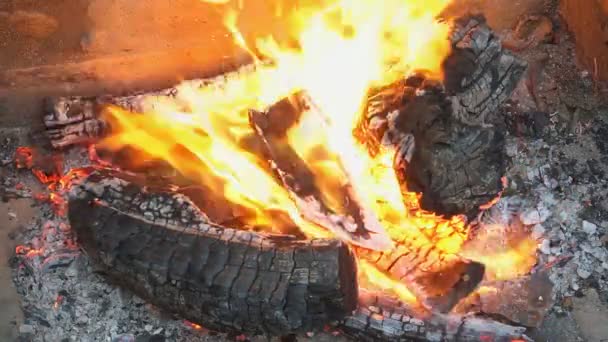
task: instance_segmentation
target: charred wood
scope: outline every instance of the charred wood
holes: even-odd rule
[[[479,213],[479,207],[495,198],[502,188],[501,178],[505,171],[504,158],[504,138],[497,115],[499,106],[510,96],[526,68],[525,63],[502,49],[499,40],[480,17],[471,17],[456,21],[452,36],[453,50],[444,62],[444,83],[440,84],[422,74],[415,74],[384,89],[375,89],[371,92],[366,115],[358,132],[362,140],[367,142],[372,152],[378,151],[385,145],[396,149],[395,168],[407,190],[422,193],[421,208],[449,216],[465,213],[471,219]]]
[[[525,334],[526,329],[498,322],[489,317],[475,316],[432,314],[422,315],[414,311],[408,306],[389,296],[385,293],[376,293],[362,290],[360,294],[360,305],[356,312],[342,321],[340,328],[349,336],[359,341],[459,341],[485,341],[508,342],[516,340],[531,341]]]
[[[154,98],[168,98],[177,100],[180,90],[179,86],[169,88],[157,91],[139,93],[126,96],[117,96],[107,95],[88,97],[81,96],[61,97],[50,97],[45,99],[43,120],[51,143],[54,148],[62,148],[77,144],[84,144],[94,142],[108,134],[111,128],[108,122],[101,117],[101,113],[110,104],[131,112],[142,113],[154,110]],[[193,89],[209,86],[221,88],[243,74],[252,73],[257,68],[253,65],[247,65],[235,71],[211,78],[205,79],[196,79],[185,81],[180,86]]]
[[[482,264],[454,255],[444,253],[437,249],[433,243],[425,238],[421,233],[408,234],[400,241],[396,242],[395,249],[382,253],[359,249],[356,250],[358,257],[368,261],[405,285],[417,299],[423,307],[431,311],[446,313],[475,290],[483,278],[485,269]]]
[[[346,245],[336,240],[301,241],[288,236],[272,236],[213,225],[185,196],[173,193],[149,193],[135,184],[107,173],[96,171],[71,189],[69,204],[69,219],[81,245],[111,280],[126,287],[158,306],[211,329],[237,332],[283,334],[320,328],[329,321],[342,319],[357,307],[356,261]]]
[[[281,124],[281,116],[272,114],[282,110],[272,107],[266,112],[249,111],[249,116],[252,127],[263,150],[264,157],[278,180],[290,193],[293,200],[303,217],[330,230],[338,237],[359,246],[375,250],[384,250],[391,247],[391,241],[377,218],[359,199],[355,194],[350,182],[347,182],[338,189],[333,189],[339,192],[343,213],[339,213],[332,209],[324,200],[323,195],[317,187],[314,174],[296,152],[289,144],[287,139],[286,130],[277,129]],[[326,155],[323,160],[330,162],[338,167],[342,166],[336,156]],[[293,110],[293,112],[307,111],[311,115],[316,115],[314,108],[307,106],[301,110]],[[323,129],[319,120],[319,129]],[[298,101],[303,102],[304,98]],[[347,175],[346,171],[342,172]]]
[[[541,323],[552,304],[552,293],[553,285],[546,273],[535,273],[530,275],[508,280],[500,281],[493,281],[483,282],[483,289],[465,299],[455,308],[453,312],[462,313],[475,313],[495,317],[500,317],[505,321],[522,326],[537,328]]]
[[[415,139],[415,148],[413,153],[397,145],[397,155],[411,153],[412,157],[407,165],[401,162],[394,163],[398,173],[402,178],[402,184],[406,184],[407,190],[422,193],[420,205],[424,209],[448,216],[464,214],[470,219],[477,216],[480,207],[495,198],[502,189],[502,178],[505,173],[504,136],[500,129],[493,127],[473,126],[463,123],[450,113],[448,107],[436,104],[444,102],[443,93],[425,93],[406,105],[403,111],[396,120],[397,129],[412,133]]]
[[[453,115],[461,121],[471,125],[484,125],[489,124],[491,120],[490,116],[496,113],[497,109],[509,98],[519,82],[527,66],[525,62],[502,48],[500,40],[487,25],[484,18],[479,16],[456,20],[451,39],[452,43],[452,52],[446,59],[443,66],[446,92],[451,96]]]

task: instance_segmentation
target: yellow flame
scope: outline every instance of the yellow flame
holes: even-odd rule
[[[403,284],[390,278],[391,277],[380,271],[373,265],[368,262],[363,260],[359,260],[358,265],[360,274],[364,275],[371,285],[375,285],[380,290],[391,291],[398,295],[400,299],[406,303],[413,304],[417,304],[417,299],[409,289]]]

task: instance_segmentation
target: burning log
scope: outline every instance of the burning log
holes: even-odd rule
[[[62,148],[78,144],[92,143],[105,136],[111,129],[108,124],[101,116],[102,111],[109,105],[114,105],[129,111],[141,113],[154,110],[152,99],[157,97],[175,99],[179,92],[177,86],[158,91],[148,92],[126,96],[116,96],[106,95],[95,97],[88,97],[78,96],[49,98],[45,99],[44,114],[44,123],[47,130],[47,134],[54,148]],[[247,65],[234,72],[228,73],[207,79],[197,79],[186,81],[188,87],[194,89],[206,86],[221,88],[232,80],[239,78],[241,74],[252,73],[255,69],[255,65]]]
[[[416,341],[498,341],[533,341],[525,335],[526,329],[498,322],[488,317],[459,315],[451,314],[447,315],[437,314],[422,317],[413,311],[409,307],[402,304],[395,298],[388,296],[384,293],[375,293],[362,290],[360,296],[360,307],[355,313],[342,321],[340,328],[348,335],[359,341],[409,340]]]
[[[452,36],[453,50],[444,62],[444,84],[428,79],[422,74],[416,74],[385,88],[372,90],[366,114],[358,133],[362,140],[367,142],[372,152],[377,151],[383,145],[390,145],[397,149],[395,165],[408,190],[422,193],[421,204],[423,209],[450,216],[464,213],[470,218],[477,216],[480,206],[489,202],[498,195],[502,188],[501,178],[505,171],[503,156],[504,137],[497,125],[493,125],[500,105],[511,95],[526,68],[525,62],[502,50],[500,42],[484,22],[483,18],[474,17],[456,21],[456,27]]]
[[[482,280],[484,275],[484,265],[468,260],[456,255],[450,255],[439,251],[433,243],[427,240],[420,234],[408,234],[400,241],[396,243],[396,247],[389,252],[381,253],[358,249],[357,256],[375,264],[377,267],[401,282],[405,285],[425,308],[431,311],[444,313],[448,312],[463,299],[474,291]]]
[[[345,207],[345,213],[341,214],[334,211],[323,201],[322,195],[315,184],[315,176],[306,164],[288,144],[286,135],[287,130],[276,129],[284,119],[285,110],[279,110],[279,114],[273,115],[277,108],[273,106],[265,113],[250,110],[250,120],[259,141],[263,148],[265,156],[278,179],[291,194],[293,200],[303,217],[330,230],[339,237],[356,245],[376,250],[385,250],[391,247],[391,240],[372,211],[365,207],[355,195],[350,183],[343,185],[339,191]],[[339,161],[332,160],[336,165],[340,165]],[[316,109],[308,108],[307,110],[313,111]]]
[[[357,293],[356,264],[353,256],[346,245],[336,240],[299,241],[289,236],[271,236],[221,227],[213,224],[184,196],[173,193],[150,194],[134,183],[99,171],[87,177],[84,182],[73,187],[70,194],[69,219],[83,247],[112,280],[134,291],[154,304],[212,329],[254,333],[282,334],[319,328],[329,321],[341,319],[356,308]]]

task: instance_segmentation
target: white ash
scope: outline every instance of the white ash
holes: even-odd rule
[[[20,295],[24,314],[24,322],[18,329],[22,339],[29,341],[106,341],[110,342],[159,341],[225,341],[225,335],[211,335],[204,330],[198,330],[188,325],[181,319],[167,315],[126,290],[108,283],[93,267],[89,262],[89,258],[73,242],[73,236],[66,218],[57,216],[49,204],[39,204],[39,215],[35,221],[24,227],[17,239],[24,242],[23,247],[11,260],[14,283]],[[67,167],[82,166],[86,159],[81,152],[66,155]],[[20,170],[18,177],[30,176]]]
[[[511,160],[507,175],[509,186],[505,193],[519,195],[538,205],[527,210],[519,216],[524,224],[532,226],[533,235],[539,239],[539,267],[546,267],[555,286],[554,294],[559,303],[561,299],[579,294],[587,287],[594,286],[604,295],[608,294],[608,280],[606,276],[608,263],[608,251],[606,247],[608,240],[607,212],[605,206],[608,201],[608,181],[604,175],[608,170],[608,157],[598,146],[600,142],[591,130],[586,134],[573,135],[565,132],[563,126],[556,122],[546,128],[541,137],[532,137],[512,136],[507,139],[507,152]],[[596,118],[597,127],[608,127],[608,123]]]

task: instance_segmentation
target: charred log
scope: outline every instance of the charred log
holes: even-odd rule
[[[340,328],[349,336],[359,341],[456,341],[460,342],[467,341],[485,341],[508,342],[516,340],[531,341],[525,334],[526,329],[498,322],[488,317],[464,316],[451,314],[447,315],[435,314],[421,315],[412,311],[409,307],[384,293],[378,294],[362,290],[360,296],[360,307],[354,314],[348,317],[341,323]]]
[[[470,218],[476,217],[480,206],[489,202],[498,195],[502,188],[501,179],[505,172],[504,146],[505,142],[503,133],[494,127],[473,126],[462,123],[451,113],[448,106],[436,104],[446,102],[443,93],[428,92],[417,97],[405,106],[403,111],[396,120],[397,129],[413,134],[415,141],[415,148],[408,164],[396,163],[397,170],[408,190],[422,193],[420,204],[421,208],[449,216],[461,214],[465,214]],[[398,145],[397,155],[412,153]]]
[[[81,244],[110,279],[122,285],[162,308],[212,329],[241,332],[282,334],[316,329],[333,320],[339,320],[356,308],[357,293],[356,264],[353,256],[346,245],[336,240],[299,241],[289,236],[276,237],[213,225],[186,197],[173,193],[152,194],[131,182],[96,171],[70,191],[69,218]]]
[[[372,211],[366,208],[356,195],[350,182],[347,182],[338,189],[334,189],[340,196],[340,205],[344,213],[339,213],[332,209],[324,200],[323,195],[317,186],[314,174],[296,152],[289,144],[287,139],[286,130],[279,129],[282,121],[280,115],[273,115],[273,113],[284,111],[273,106],[266,112],[249,111],[251,125],[262,148],[264,157],[278,180],[289,192],[301,215],[306,219],[330,230],[338,237],[359,246],[375,250],[383,250],[391,248],[391,240]],[[325,161],[341,167],[341,163],[336,156],[324,155],[317,162]],[[302,109],[313,115],[321,115],[313,108]],[[320,119],[319,124],[319,129],[323,129]],[[303,110],[294,110],[301,113]],[[349,174],[344,170],[345,175]]]
[[[525,63],[502,49],[499,40],[484,22],[482,18],[474,17],[457,21],[452,36],[453,50],[444,62],[444,84],[426,78],[424,74],[416,74],[385,88],[372,90],[367,111],[358,133],[363,141],[367,141],[371,151],[377,151],[384,146],[390,146],[397,149],[395,164],[398,173],[408,190],[422,193],[421,208],[449,216],[465,213],[469,218],[476,216],[480,206],[495,198],[502,188],[501,178],[505,170],[503,154],[504,138],[499,125],[494,125],[499,106],[510,96],[526,68]],[[415,144],[410,142],[412,136]]]
[[[116,96],[108,95],[88,97],[82,96],[60,97],[52,97],[45,99],[43,120],[51,143],[54,148],[63,148],[71,145],[92,143],[107,135],[111,128],[108,122],[101,117],[103,110],[110,104],[132,112],[143,113],[154,110],[154,98],[161,98],[177,99],[180,94],[180,86],[184,88],[195,89],[207,86],[221,88],[238,78],[243,74],[252,73],[255,69],[255,65],[247,65],[233,72],[227,73],[213,78],[188,80],[177,86],[158,91],[146,92],[125,96]]]
[[[431,311],[446,313],[475,290],[483,278],[485,267],[481,264],[458,256],[444,253],[439,250],[420,233],[406,235],[402,240],[397,242],[393,250],[381,253],[357,249],[357,255],[361,258],[368,261],[405,285],[425,308]]]
[[[483,17],[477,16],[469,18],[463,18],[456,21],[451,39],[452,43],[452,52],[446,59],[443,66],[446,92],[451,96],[453,115],[461,121],[471,125],[484,125],[490,123],[490,116],[495,114],[498,108],[509,98],[519,82],[527,66],[525,62],[506,51],[502,49],[500,40],[486,24]]]

